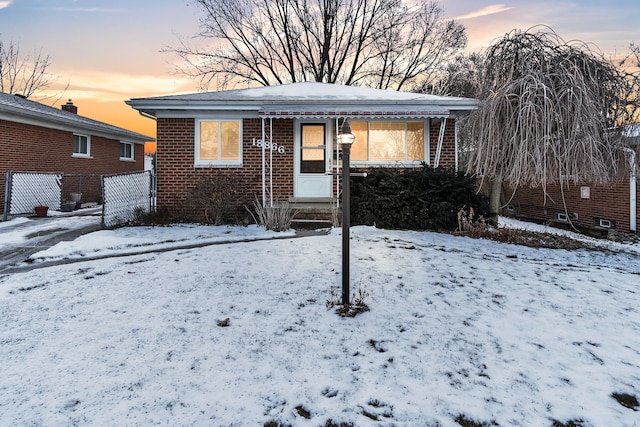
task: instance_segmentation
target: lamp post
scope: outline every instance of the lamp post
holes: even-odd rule
[[[341,148],[342,152],[342,249],[342,305],[349,306],[349,300],[350,288],[349,281],[349,262],[350,206],[350,150],[351,146],[355,140],[355,136],[351,132],[350,124],[346,118],[340,122],[337,141]]]

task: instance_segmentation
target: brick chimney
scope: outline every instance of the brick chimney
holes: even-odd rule
[[[69,99],[66,104],[62,105],[61,108],[63,110],[72,113],[77,114],[78,110],[77,106],[74,105],[71,99]]]

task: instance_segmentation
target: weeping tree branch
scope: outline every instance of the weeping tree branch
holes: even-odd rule
[[[207,47],[194,47],[182,40],[180,47],[164,50],[179,54],[183,61],[180,71],[199,80],[203,90],[213,84],[219,88],[233,84],[267,85],[305,81],[312,81],[358,85],[388,89],[414,89],[423,85],[450,58],[467,45],[464,26],[454,21],[443,22],[441,8],[432,0],[418,6],[408,6],[404,0],[191,0],[202,10],[201,29],[197,39],[209,43]]]
[[[576,182],[606,183],[614,178],[622,166],[622,133],[619,126],[632,122],[638,104],[629,95],[637,92],[627,75],[584,43],[566,43],[548,27],[523,31],[515,30],[488,48],[480,81],[482,105],[468,119],[472,141],[469,151],[467,171],[483,176],[487,180],[504,180],[515,188],[522,185],[542,186],[544,190],[549,183],[565,183],[567,177]]]

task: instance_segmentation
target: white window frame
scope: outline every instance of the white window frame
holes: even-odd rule
[[[91,136],[89,135],[77,133],[73,133],[73,146],[72,150],[73,150],[72,156],[74,157],[85,158],[91,158]],[[75,151],[75,138],[76,136],[82,138],[86,138],[87,144],[87,151],[86,153],[78,152]]]
[[[135,147],[134,143],[129,142],[125,141],[120,141],[120,149],[123,145],[127,145],[130,146],[131,150],[131,156],[127,157],[128,156],[120,156],[120,161],[135,161]]]
[[[352,119],[351,122],[366,122],[368,131],[369,131],[370,123],[383,122],[398,122],[405,123],[405,133],[406,131],[406,124],[420,122],[423,124],[424,134],[424,160],[390,160],[384,161],[366,160],[351,160],[350,165],[356,167],[383,166],[412,167],[420,167],[423,163],[430,164],[430,121],[427,119],[372,119],[363,118],[365,119]],[[369,146],[367,146],[367,157],[369,157]]]
[[[232,118],[226,117],[208,117],[195,120],[194,161],[194,167],[243,167],[243,120],[236,117]],[[238,156],[238,160],[200,160],[200,124],[203,122],[218,122],[220,126],[220,122],[237,122],[239,127]],[[222,148],[220,144],[218,144],[219,153]]]

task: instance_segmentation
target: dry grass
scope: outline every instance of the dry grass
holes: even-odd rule
[[[272,206],[265,206],[256,199],[253,204],[254,212],[247,208],[256,223],[263,226],[268,230],[279,231],[285,231],[290,229],[293,218],[297,212],[291,205],[285,202],[276,204]]]

